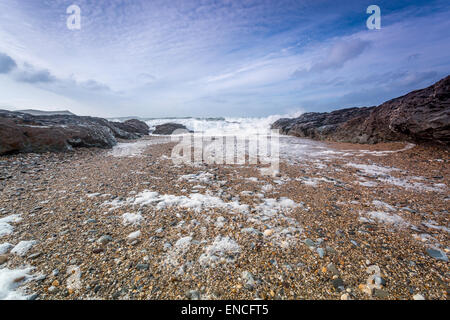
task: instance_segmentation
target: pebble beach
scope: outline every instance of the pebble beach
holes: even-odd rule
[[[449,275],[449,155],[446,150],[403,143],[383,143],[372,146],[340,143],[322,143],[290,138],[301,146],[313,144],[308,153],[295,153],[295,147],[282,148],[279,174],[272,176],[261,175],[262,165],[174,165],[169,157],[174,144],[165,138],[152,136],[133,142],[121,143],[112,150],[82,148],[66,153],[24,154],[0,156],[0,299],[107,299],[214,299],[324,299],[347,300],[376,299],[447,299]]]

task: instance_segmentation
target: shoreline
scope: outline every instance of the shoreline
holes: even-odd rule
[[[26,265],[34,267],[17,283],[36,299],[361,299],[412,299],[417,293],[428,299],[447,299],[446,275],[449,263],[429,256],[437,249],[448,256],[448,215],[449,153],[432,147],[416,146],[408,150],[379,155],[373,151],[391,151],[401,146],[397,144],[367,146],[355,145],[354,152],[348,144],[323,142],[335,152],[289,164],[281,160],[279,177],[259,176],[259,165],[224,165],[174,166],[168,157],[173,144],[153,144],[135,157],[113,157],[110,150],[80,149],[66,153],[24,154],[0,157],[1,170],[10,174],[10,179],[1,180],[0,219],[19,213],[21,221],[7,223],[14,229],[0,238],[0,245],[6,242],[12,245],[1,268],[16,269]],[[383,285],[375,290],[367,289],[368,266],[379,266]],[[36,241],[23,256],[9,252],[21,241]],[[150,137],[138,141],[155,139]]]

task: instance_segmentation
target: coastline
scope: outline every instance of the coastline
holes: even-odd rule
[[[139,155],[128,157],[113,157],[109,150],[83,148],[66,153],[24,154],[0,157],[2,172],[9,172],[10,179],[1,180],[0,219],[16,214],[20,215],[20,221],[8,223],[14,230],[0,239],[14,246],[21,241],[36,241],[23,256],[9,252],[2,268],[15,269],[25,266],[35,267],[17,282],[35,299],[367,299],[412,299],[417,293],[428,299],[447,299],[445,280],[447,262],[431,257],[429,249],[448,251],[448,212],[449,156],[447,151],[430,147],[416,146],[405,151],[380,154],[372,152],[399,150],[404,144],[353,145],[337,143],[325,143],[333,152],[295,164],[281,160],[280,177],[259,176],[258,166],[239,165],[174,166],[169,158],[173,143],[153,144]],[[367,269],[371,264],[380,267],[383,286],[367,294]],[[139,141],[161,139],[149,136]]]

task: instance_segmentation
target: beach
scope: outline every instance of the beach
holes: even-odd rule
[[[164,137],[149,136],[136,141],[121,142],[111,150],[79,148],[66,153],[20,154],[0,157],[0,278],[3,282],[0,298],[57,299],[392,299],[448,299],[448,216],[449,154],[445,149],[402,143],[383,143],[371,146],[341,143],[319,142],[291,137],[281,141],[279,174],[271,176],[261,175],[261,165],[173,164],[170,155],[175,143]]]

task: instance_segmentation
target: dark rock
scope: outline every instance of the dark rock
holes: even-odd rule
[[[165,123],[167,124],[158,125],[156,126],[154,131],[152,133],[156,135],[169,135],[173,134],[175,130],[184,130],[187,132],[189,132],[185,126],[181,124],[175,123]]]
[[[111,123],[115,128],[120,129],[115,135],[120,138],[127,139],[135,139],[137,138],[135,137],[141,137],[145,135],[148,135],[149,131],[149,129],[148,125],[144,122],[134,119],[130,120],[128,120],[124,122],[111,122]],[[130,137],[134,136],[135,138],[130,138]],[[123,137],[119,136],[119,134],[123,136]]]
[[[272,129],[278,129],[284,134],[315,139],[357,143],[374,143],[394,141],[408,141],[416,143],[428,143],[450,146],[450,75],[443,79],[428,88],[414,91],[404,96],[390,100],[376,107],[342,109],[328,113],[306,113],[295,119],[281,119],[272,124]]]
[[[136,267],[138,270],[148,270],[149,268],[149,264],[137,264]]]
[[[332,279],[332,284],[335,290],[339,292],[343,291],[345,290],[345,286],[343,280],[341,278],[337,278],[333,280]]]
[[[105,119],[92,117],[84,117],[72,115],[42,115],[34,116],[30,114],[0,110],[0,154],[7,154],[23,152],[33,152],[38,153],[52,151],[65,151],[80,147],[87,147],[110,148],[117,143],[117,138],[126,139],[136,139],[142,136],[141,132],[146,124],[138,120],[134,120],[130,122],[125,126],[111,122]]]

